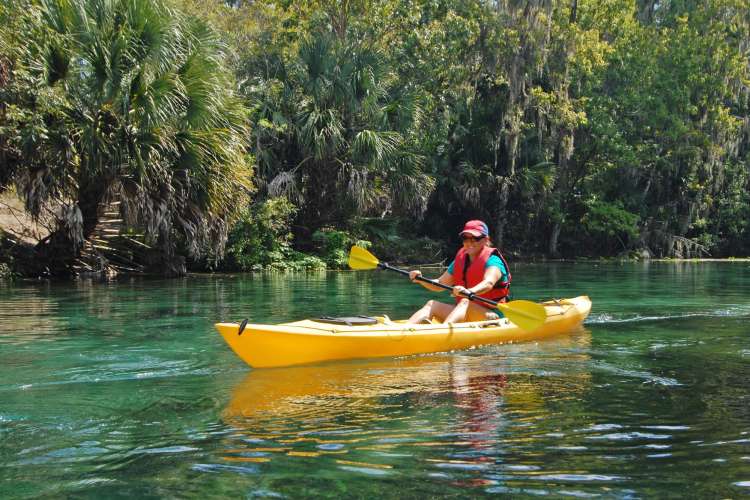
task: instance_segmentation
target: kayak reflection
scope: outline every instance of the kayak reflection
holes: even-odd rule
[[[500,435],[510,420],[543,420],[556,399],[580,400],[589,385],[587,346],[591,338],[587,331],[578,334],[535,344],[496,346],[454,355],[427,356],[252,371],[234,389],[231,400],[221,416],[234,431],[228,439],[225,460],[264,462],[280,456],[317,457],[332,455],[372,467],[395,466],[401,456],[414,456],[418,450],[455,448],[491,451],[501,443]],[[565,363],[564,377],[548,377],[558,363]]]
[[[248,417],[268,417],[285,416],[311,410],[311,405],[334,412],[339,407],[359,407],[357,401],[366,400],[374,397],[389,396],[415,391],[443,391],[448,378],[447,368],[452,358],[448,356],[430,356],[381,361],[355,363],[333,363],[329,365],[293,367],[273,370],[254,370],[235,388],[230,402],[224,413],[225,418]]]

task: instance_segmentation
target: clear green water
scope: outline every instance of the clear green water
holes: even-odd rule
[[[380,272],[316,274],[278,277],[200,276],[174,281],[131,279],[111,283],[23,284],[0,287],[0,498],[73,497],[106,498],[193,497],[473,497],[485,495],[628,498],[683,496],[713,498],[750,496],[750,262],[719,263],[565,264],[514,266],[515,297],[538,299],[589,294],[595,305],[584,332],[536,343],[486,347],[469,351],[373,361],[356,361],[289,369],[249,370],[224,344],[211,325],[218,320],[287,321],[318,315],[383,314],[402,318],[433,295],[396,275]]]

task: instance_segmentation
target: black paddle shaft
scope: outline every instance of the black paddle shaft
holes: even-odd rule
[[[439,281],[426,278],[420,275],[416,277],[416,281],[421,281],[446,290],[452,291],[453,287],[439,282]],[[472,293],[471,295],[464,293],[461,294],[471,299],[485,303],[494,307],[498,306],[497,302],[478,296]],[[383,269],[390,270],[409,276],[409,271],[408,271],[394,267],[384,262],[379,262],[377,266]]]

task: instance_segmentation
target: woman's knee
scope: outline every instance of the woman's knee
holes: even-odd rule
[[[443,317],[449,314],[453,310],[454,306],[453,304],[448,304],[435,300],[431,300],[428,302],[431,313],[436,316]]]

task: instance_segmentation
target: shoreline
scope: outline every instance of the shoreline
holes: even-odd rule
[[[713,258],[647,258],[649,259],[633,258],[605,257],[595,257],[591,258],[571,259],[556,259],[524,260],[520,259],[515,261],[532,263],[543,262],[566,262],[579,263],[602,262],[677,262],[681,263],[688,262],[750,262],[750,257],[735,257]]]
[[[0,284],[13,282],[17,283],[62,282],[69,282],[79,280],[90,280],[115,281],[119,279],[139,278],[154,279],[181,279],[193,277],[197,278],[214,276],[225,277],[232,277],[237,275],[306,273],[315,272],[360,272],[349,269],[320,269],[318,270],[277,271],[270,270],[252,271],[233,271],[215,272],[189,271],[183,276],[168,278],[152,273],[121,273],[115,276],[102,276],[96,273],[62,278],[9,276],[0,273]],[[655,263],[678,264],[721,263],[750,263],[750,257],[730,257],[726,258],[706,258],[684,259],[663,258],[651,259],[618,259],[614,258],[586,259],[571,259],[515,260],[514,263],[535,265],[552,263],[559,264],[626,264],[635,263],[648,264]],[[417,269],[446,269],[447,266],[435,263],[422,265],[418,264],[396,263],[401,267]]]
[[[641,259],[627,258],[605,257],[593,258],[569,259],[513,259],[512,263],[531,264],[564,263],[576,264],[583,263],[653,263],[693,263],[716,262],[750,262],[750,257],[701,258],[685,258],[681,259],[673,258],[659,258]],[[423,268],[444,268],[448,267],[438,264],[401,264],[407,266],[411,266]]]

